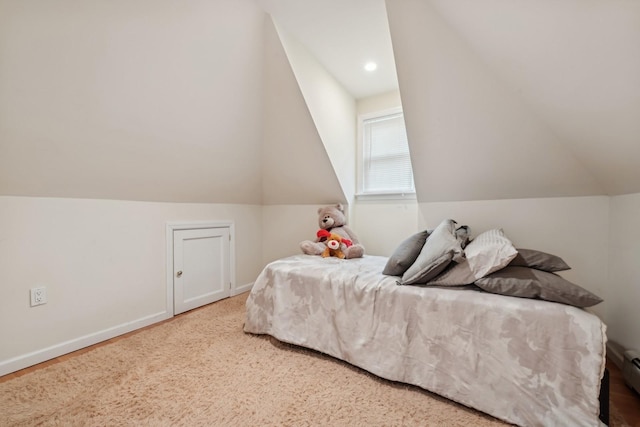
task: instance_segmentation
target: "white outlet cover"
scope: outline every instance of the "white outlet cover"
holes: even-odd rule
[[[44,304],[47,302],[46,292],[46,288],[44,287],[37,287],[39,288],[34,288],[30,289],[30,297],[31,307]]]

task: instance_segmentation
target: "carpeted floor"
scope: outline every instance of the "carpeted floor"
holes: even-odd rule
[[[501,426],[505,423],[417,388],[383,380],[350,365],[315,352],[280,343],[270,337],[248,335],[243,332],[244,306],[247,294],[214,303],[128,337],[34,372],[0,383],[0,425],[8,426],[350,426]]]

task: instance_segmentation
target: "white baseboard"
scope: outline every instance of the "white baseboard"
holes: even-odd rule
[[[231,290],[231,296],[235,296],[240,294],[246,292],[250,291],[252,288],[254,283],[252,282],[235,288]]]
[[[610,342],[607,342],[606,348],[607,356],[618,368],[622,369],[624,358],[623,350],[619,349],[618,347]]]
[[[42,349],[6,360],[0,362],[0,376],[6,375],[11,373],[81,349],[121,335],[153,324],[173,317],[173,313],[169,313],[165,311],[147,316],[142,318],[106,329],[64,342]],[[237,287],[231,290],[231,296],[235,296],[251,290],[253,286],[253,282]]]
[[[153,314],[142,318],[106,329],[64,342],[46,348],[22,355],[6,360],[0,362],[0,376],[8,374],[28,367],[98,343],[155,323],[171,318],[174,314],[165,312]]]

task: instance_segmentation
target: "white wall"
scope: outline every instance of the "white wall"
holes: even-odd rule
[[[382,111],[393,108],[402,107],[402,104],[399,90],[393,90],[376,95],[359,99],[356,104],[357,114],[362,115]]]
[[[137,0],[121,2],[59,0],[54,3],[44,0],[0,0],[0,184],[0,194],[6,195],[116,199],[129,200],[231,203],[261,203],[262,65],[264,12],[251,0],[194,0],[186,2]]]
[[[419,230],[419,204],[415,201],[357,201],[353,207],[352,220],[352,228],[365,248],[365,254],[389,256],[402,240]]]
[[[0,297],[0,374],[41,361],[171,316],[167,311],[166,254],[166,223],[178,221],[233,221],[235,226],[236,288],[252,283],[262,267],[262,214],[260,205],[188,204],[52,198],[4,197],[0,198],[0,265],[3,275]],[[29,289],[38,286],[46,286],[48,303],[41,306],[29,307]]]
[[[317,209],[325,204],[312,204],[304,205],[275,205],[263,206],[262,213],[263,234],[264,238],[262,242],[263,258],[263,265],[280,258],[302,253],[299,246],[300,242],[304,240],[315,240],[318,227],[318,220]]]
[[[608,336],[612,344],[618,348],[640,350],[640,228],[636,222],[640,216],[640,193],[611,197],[610,230],[609,276],[607,294],[607,314],[606,319],[609,326]]]

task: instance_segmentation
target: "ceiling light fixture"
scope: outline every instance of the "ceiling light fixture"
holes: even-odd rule
[[[364,69],[367,71],[371,72],[377,69],[377,64],[374,62],[369,62],[365,64]]]

